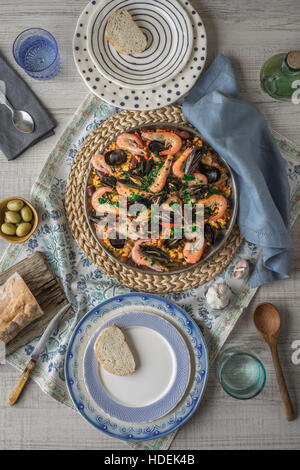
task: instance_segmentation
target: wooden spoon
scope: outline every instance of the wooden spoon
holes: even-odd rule
[[[253,319],[256,329],[269,346],[271,351],[274,366],[278,383],[282,404],[287,421],[295,420],[295,416],[290,398],[280,363],[277,348],[277,344],[280,328],[280,318],[279,313],[273,305],[269,303],[260,303],[255,309],[253,313]]]

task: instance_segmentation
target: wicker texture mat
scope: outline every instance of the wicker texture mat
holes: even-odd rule
[[[158,110],[146,111],[125,111],[115,114],[100,125],[86,140],[78,152],[72,165],[67,184],[66,197],[65,203],[68,222],[72,233],[80,248],[91,261],[105,274],[114,278],[127,287],[140,291],[162,293],[181,291],[201,285],[212,279],[228,265],[243,240],[236,225],[229,238],[227,244],[205,262],[191,270],[174,274],[159,275],[137,272],[120,264],[109,256],[97,243],[91,233],[84,214],[84,190],[86,178],[89,172],[91,157],[102,149],[117,135],[131,128],[142,124],[160,122],[166,122],[190,125],[184,117],[179,106],[172,105]]]

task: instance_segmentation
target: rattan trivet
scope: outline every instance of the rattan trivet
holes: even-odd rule
[[[144,274],[125,267],[111,258],[107,254],[97,243],[91,233],[84,214],[84,190],[86,178],[89,171],[91,157],[106,146],[116,135],[136,126],[147,123],[163,122],[178,123],[191,126],[184,117],[179,106],[172,105],[167,107],[150,111],[125,111],[115,114],[98,127],[86,140],[78,152],[72,165],[68,180],[66,194],[66,209],[68,222],[73,235],[79,246],[89,259],[105,274],[116,279],[122,284],[135,290],[160,293],[181,291],[201,285],[215,277],[228,265],[243,240],[236,226],[227,242],[226,246],[221,249],[204,263],[188,271],[177,274],[158,275]]]

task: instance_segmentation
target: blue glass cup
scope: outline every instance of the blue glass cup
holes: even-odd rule
[[[216,365],[218,378],[221,385],[225,392],[235,399],[245,400],[253,398],[259,394],[263,389],[266,381],[266,371],[261,361],[251,352],[237,347],[233,347],[225,350],[219,357]]]
[[[13,46],[13,54],[16,61],[24,70],[28,75],[36,79],[43,80],[49,79],[55,76],[58,72],[60,68],[60,60],[57,43],[52,34],[41,28],[30,28],[19,34],[15,40]]]

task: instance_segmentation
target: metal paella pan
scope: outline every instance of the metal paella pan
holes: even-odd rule
[[[96,155],[91,155],[91,167],[86,178],[84,200],[84,211],[90,231],[98,244],[113,260],[130,269],[146,274],[164,275],[184,272],[204,263],[226,244],[235,224],[237,209],[237,189],[233,173],[228,164],[207,144],[199,133],[190,127],[160,122],[133,127],[116,136]],[[175,196],[179,209],[186,204],[192,204],[194,215],[197,210],[197,204],[204,203],[204,219],[203,242],[198,253],[187,251],[192,239],[191,230],[183,230],[183,235],[179,240],[174,236],[175,216],[171,212],[171,233],[165,238],[163,234],[164,224],[160,221],[159,237],[150,241],[151,233],[139,240],[128,236],[109,237],[109,230],[103,236],[103,228],[100,235],[100,222],[106,209],[116,211],[118,221],[125,217],[118,207],[119,198],[123,195],[129,197],[127,205],[139,202],[146,205],[144,213],[148,210],[147,222],[150,220],[151,208],[148,201],[162,206],[166,204],[171,205]],[[137,218],[144,215],[138,212]]]

